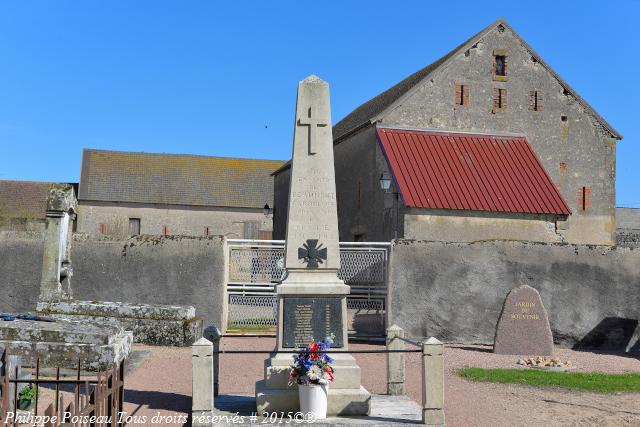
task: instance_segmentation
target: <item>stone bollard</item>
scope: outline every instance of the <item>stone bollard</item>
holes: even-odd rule
[[[422,390],[423,394],[422,403],[422,421],[424,425],[439,426],[445,426],[444,401],[444,347],[443,343],[432,337],[422,343],[422,374],[423,379]]]
[[[387,394],[392,395],[405,395],[405,357],[404,353],[387,353]],[[395,324],[387,329],[387,350],[405,350],[405,344],[402,338],[404,338],[404,330]]]
[[[214,325],[209,325],[204,331],[203,336],[213,344],[213,384],[214,396],[218,396],[219,388],[219,356],[218,352],[220,348],[220,341],[222,334],[218,328]]]
[[[192,345],[192,417],[206,413],[212,413],[214,406],[213,381],[213,346],[211,342],[205,338],[201,338]]]

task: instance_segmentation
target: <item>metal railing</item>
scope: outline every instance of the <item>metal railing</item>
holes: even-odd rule
[[[81,377],[81,363],[79,359],[73,373],[73,378],[61,378],[60,367],[55,367],[55,378],[42,377],[40,359],[36,355],[34,372],[35,378],[20,378],[20,370],[18,366],[10,367],[9,354],[5,348],[0,359],[2,366],[2,372],[0,376],[0,386],[2,397],[0,403],[0,423],[4,425],[22,425],[21,420],[28,419],[30,415],[37,418],[39,405],[41,386],[44,385],[55,390],[51,398],[51,402],[44,410],[44,426],[51,427],[69,423],[75,426],[118,426],[122,425],[119,414],[123,413],[124,391],[124,361],[116,364],[109,371],[95,373],[95,377],[91,379]],[[33,409],[33,413],[27,410],[19,410],[19,395],[18,390],[20,384],[28,384],[35,389]],[[60,390],[70,386],[73,386],[73,393],[68,397],[69,401],[67,405]],[[34,424],[27,421],[26,424]]]
[[[228,311],[227,315],[229,332],[246,334],[257,333],[274,333],[277,315],[277,306],[275,286],[284,275],[285,240],[262,240],[228,239],[227,243],[228,247],[228,281],[227,285]],[[351,314],[350,324],[356,324],[367,331],[360,335],[384,336],[389,253],[391,246],[390,242],[340,242],[340,255],[341,267],[338,272],[338,277],[351,287],[351,292],[347,299],[347,307]]]

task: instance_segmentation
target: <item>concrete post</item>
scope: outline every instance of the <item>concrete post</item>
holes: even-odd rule
[[[192,415],[196,416],[212,412],[214,407],[213,380],[213,356],[212,358],[213,346],[209,339],[201,338],[192,345]]]
[[[422,378],[423,376],[422,420],[423,424],[433,426],[445,426],[444,401],[444,347],[443,343],[432,337],[422,343]]]
[[[217,353],[220,349],[220,341],[222,334],[220,330],[215,325],[211,325],[205,328],[203,336],[213,344],[213,384],[214,396],[218,396],[219,388],[219,354]]]
[[[392,395],[405,395],[405,357],[404,353],[387,353],[387,394]],[[404,330],[395,324],[387,329],[387,350],[405,350],[405,344],[402,338],[404,338]]]

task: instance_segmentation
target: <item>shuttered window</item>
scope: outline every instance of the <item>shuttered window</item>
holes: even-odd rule
[[[464,106],[469,106],[469,85],[461,84],[456,84],[455,89],[455,96],[454,101],[455,105]]]
[[[507,93],[506,89],[500,88],[494,88],[493,105],[493,113],[502,111],[506,108],[507,104]]]
[[[591,188],[584,186],[578,190],[578,210],[581,211],[586,211],[590,209],[590,204]]]
[[[542,95],[540,91],[534,90],[535,91],[530,91],[529,96],[529,110],[532,111],[541,111],[542,109]]]
[[[140,218],[129,218],[129,235],[132,236],[140,235],[140,228],[141,222]]]

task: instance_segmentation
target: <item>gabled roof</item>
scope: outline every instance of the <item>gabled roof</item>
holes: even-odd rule
[[[0,181],[0,217],[11,218],[44,219],[46,211],[46,203],[49,191],[53,183],[47,182],[15,181]]]
[[[530,147],[525,137],[453,133],[434,131],[419,131],[383,128],[377,128],[377,134],[384,154],[387,159],[405,205],[419,208],[563,215],[570,215],[571,211],[542,165]]]
[[[262,208],[266,204],[273,205],[273,179],[269,177],[271,172],[282,165],[284,161],[200,156],[193,155],[123,152],[85,149],[83,153],[79,200],[86,201],[124,202],[219,207],[252,208]]]
[[[423,81],[441,67],[445,66],[456,54],[463,53],[477,43],[492,30],[500,24],[509,29],[524,47],[530,52],[532,56],[556,78],[562,87],[575,98],[580,105],[600,123],[615,139],[622,139],[621,135],[602,117],[541,58],[504,19],[500,18],[496,21],[436,61],[406,78],[394,86],[358,107],[345,117],[333,127],[333,133],[334,141],[340,139],[351,132],[376,121],[388,110],[400,101]]]

